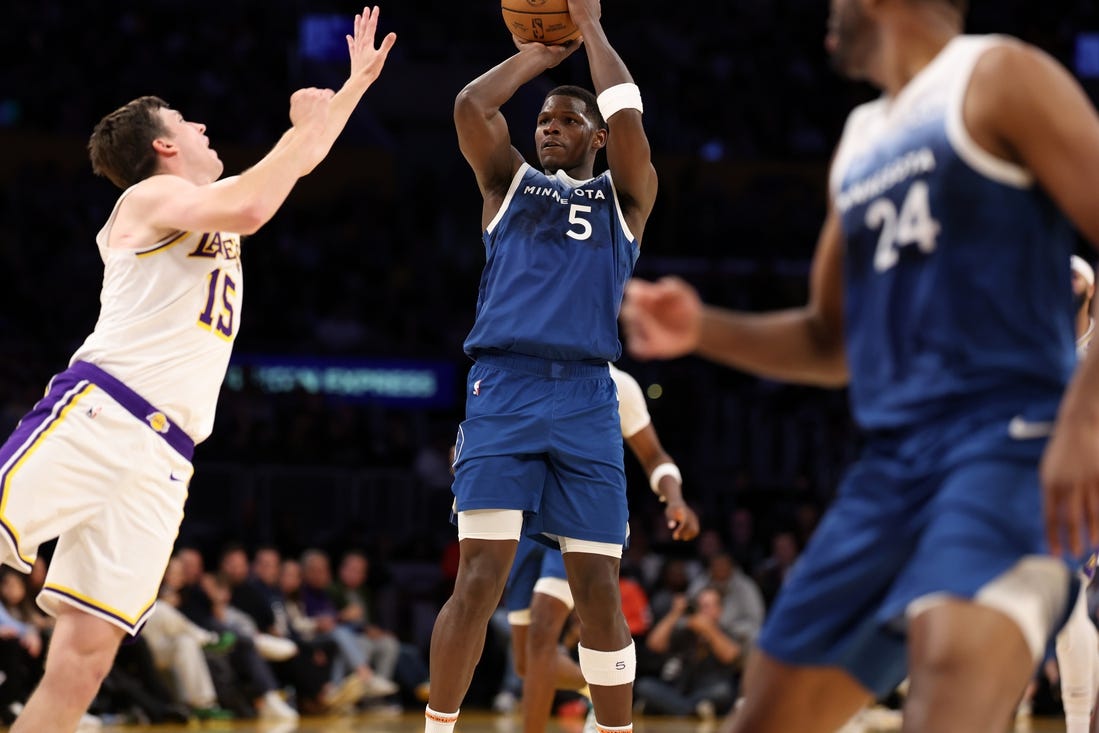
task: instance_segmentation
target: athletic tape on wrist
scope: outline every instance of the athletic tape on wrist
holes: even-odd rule
[[[608,88],[598,95],[597,102],[600,112],[605,120],[609,120],[611,116],[623,109],[634,109],[643,113],[643,105],[639,87],[633,83],[623,83]]]
[[[669,462],[665,462],[655,467],[649,477],[651,490],[661,498],[661,502],[665,500],[659,488],[660,481],[663,477],[668,476],[672,477],[682,486],[682,478],[680,470],[675,463]]]
[[[589,685],[608,686],[619,686],[632,683],[635,679],[636,669],[636,649],[632,640],[629,645],[621,650],[610,652],[598,651],[579,646],[579,663],[585,680]]]

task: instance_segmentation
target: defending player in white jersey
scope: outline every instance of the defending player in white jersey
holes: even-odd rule
[[[44,398],[25,416],[0,452],[0,561],[28,572],[43,541],[60,538],[38,604],[58,618],[42,680],[11,730],[16,733],[71,732],[94,697],[124,635],[138,632],[151,611],[183,515],[194,445],[207,437],[239,322],[242,293],[239,236],[255,232],[275,214],[298,179],[311,171],[327,154],[364,92],[375,81],[396,38],[390,33],[376,49],[377,7],[356,17],[353,36],[347,36],[351,71],[340,92],[303,88],[290,97],[291,126],[270,153],[242,175],[219,181],[223,168],[200,123],[190,122],[157,97],[141,97],[101,119],[90,138],[89,151],[94,170],[125,190],[96,240],[105,266],[100,315],[95,330],[74,355],[68,369],[52,379]]]

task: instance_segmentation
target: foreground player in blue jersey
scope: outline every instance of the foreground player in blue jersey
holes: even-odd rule
[[[1092,241],[1099,244],[1099,117],[1070,75],[1048,56],[1011,38],[961,36],[965,0],[833,0],[827,44],[839,71],[882,88],[882,98],[853,110],[833,161],[829,209],[813,265],[810,303],[802,309],[751,315],[703,307],[695,292],[678,279],[631,283],[622,312],[632,354],[644,359],[695,353],[768,377],[819,385],[849,385],[852,410],[868,441],[768,618],[745,682],[745,703],[730,725],[739,733],[835,731],[874,695],[886,693],[910,672],[904,730],[977,733],[1006,730],[1016,702],[1068,607],[1070,572],[1049,550],[1082,552],[1081,525],[1094,545],[1099,539],[1099,368],[1092,353],[1069,380],[1074,366],[1073,299],[1070,281],[1071,222]]]
[[[630,730],[635,653],[619,600],[618,565],[627,532],[625,478],[616,394],[607,363],[618,359],[617,313],[656,194],[657,180],[642,122],[640,93],[601,28],[599,0],[569,0],[569,11],[582,33],[596,94],[573,86],[555,89],[546,96],[533,133],[542,171],[529,166],[514,147],[500,108],[521,86],[562,61],[579,47],[517,42],[519,52],[469,84],[457,97],[454,114],[461,150],[474,171],[484,202],[481,217],[487,256],[478,298],[475,324],[464,346],[475,363],[469,374],[466,417],[457,439],[454,489],[461,557],[454,593],[437,617],[431,644],[431,691],[426,716],[427,733],[450,733],[483,646],[487,623],[501,595],[522,532],[561,546],[581,628],[580,665],[591,688],[598,723],[609,730]],[[610,171],[593,178],[595,154],[605,147]]]

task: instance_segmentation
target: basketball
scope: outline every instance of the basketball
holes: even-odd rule
[[[537,42],[549,45],[560,44],[573,40],[579,36],[579,30],[572,20],[568,10],[567,0],[502,0],[501,4],[502,14],[508,29],[515,36],[525,41]]]

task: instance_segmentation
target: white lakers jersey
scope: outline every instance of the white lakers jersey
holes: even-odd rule
[[[651,420],[642,390],[635,378],[612,365],[610,367],[610,373],[615,383],[618,392],[621,427],[623,437],[628,439],[639,432],[650,424]]]
[[[71,359],[87,361],[111,374],[165,413],[197,443],[206,438],[212,429],[216,404],[239,326],[243,291],[239,234],[223,232],[177,232],[140,250],[109,249],[108,236],[127,191],[123,193],[96,239],[105,266],[100,313],[95,329]]]

